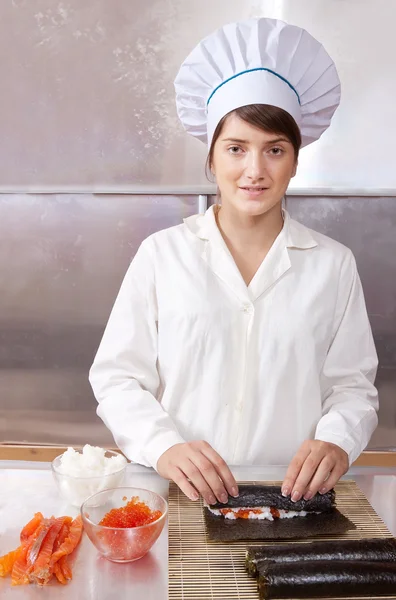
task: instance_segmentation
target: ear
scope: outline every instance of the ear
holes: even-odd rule
[[[298,161],[295,161],[295,162],[292,173],[291,178],[293,178],[296,174],[298,165]]]

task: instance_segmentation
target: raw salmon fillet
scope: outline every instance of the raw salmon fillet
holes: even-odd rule
[[[23,528],[20,534],[21,545],[14,550],[0,557],[0,578],[11,574],[11,585],[13,586],[35,583],[41,586],[49,583],[53,575],[60,583],[65,584],[72,579],[72,570],[68,562],[68,555],[74,551],[81,539],[83,526],[81,516],[77,516],[74,520],[69,516],[45,518],[39,511]]]

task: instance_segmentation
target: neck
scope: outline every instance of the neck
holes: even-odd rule
[[[229,247],[242,248],[247,250],[268,251],[283,228],[283,219],[281,202],[267,212],[258,216],[242,215],[233,211],[226,205],[215,209],[217,224],[222,235],[225,241]]]

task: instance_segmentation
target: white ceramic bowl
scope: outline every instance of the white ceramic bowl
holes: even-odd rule
[[[127,460],[123,457],[125,462],[122,468],[115,472],[98,476],[85,476],[81,477],[66,475],[59,471],[59,467],[61,463],[61,455],[53,460],[51,464],[52,472],[59,491],[64,500],[73,506],[80,507],[85,500],[94,494],[109,488],[119,487],[123,483],[127,465]],[[113,451],[107,450],[104,455],[108,458],[121,455]]]

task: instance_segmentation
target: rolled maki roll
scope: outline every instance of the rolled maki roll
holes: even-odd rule
[[[254,485],[241,484],[239,488],[239,494],[237,498],[230,497],[226,504],[216,503],[205,507],[204,512],[206,528],[209,539],[215,541],[228,542],[244,540],[274,540],[301,539],[323,535],[330,535],[341,534],[350,529],[355,529],[355,525],[335,508],[335,494],[334,489],[323,495],[318,494],[309,501],[302,499],[294,504],[289,497],[283,497],[279,486]]]
[[[314,561],[358,561],[396,563],[396,538],[371,538],[369,539],[320,541],[308,543],[279,544],[252,548],[248,548],[246,554],[246,569],[251,576],[257,576],[259,569],[268,562],[287,563]]]
[[[215,515],[233,519],[238,518],[246,518],[274,520],[276,518],[290,518],[296,516],[305,516],[309,513],[316,513],[331,512],[335,506],[335,493],[333,489],[323,495],[317,494],[310,500],[304,500],[303,498],[296,502],[292,502],[290,497],[283,497],[280,486],[248,485],[239,485],[239,497],[229,497],[227,504],[218,503],[208,506],[209,510]]]
[[[258,586],[260,599],[300,599],[349,597],[347,598],[364,597],[394,596],[396,589],[396,563],[369,563],[341,561],[316,561],[303,563],[267,563],[259,569]]]

